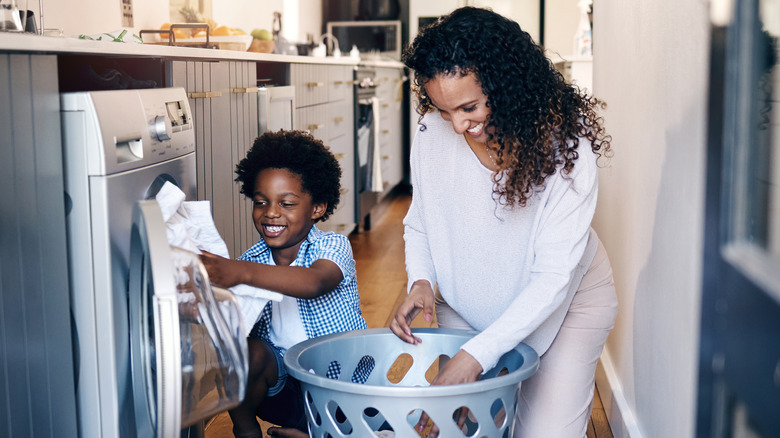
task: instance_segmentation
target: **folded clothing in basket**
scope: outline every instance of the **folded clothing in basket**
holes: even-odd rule
[[[155,197],[161,209],[165,223],[169,244],[198,254],[203,250],[229,259],[227,247],[216,228],[211,214],[210,201],[185,201],[186,195],[174,184],[166,182]],[[238,285],[229,289],[237,298],[241,315],[241,336],[248,336],[252,327],[269,300],[280,301],[283,296],[276,292],[245,285]]]

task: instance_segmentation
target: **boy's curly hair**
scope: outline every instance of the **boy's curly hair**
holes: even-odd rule
[[[487,9],[463,7],[425,27],[405,50],[402,59],[406,66],[415,71],[413,88],[419,100],[419,118],[435,109],[424,88],[426,82],[438,76],[455,74],[463,76],[474,73],[486,96],[490,114],[488,122],[490,141],[498,144],[497,162],[501,169],[493,174],[493,192],[499,201],[510,206],[524,206],[534,193],[544,188],[546,178],[556,172],[559,165],[565,175],[570,173],[578,157],[579,137],[590,139],[592,151],[600,156],[611,157],[610,138],[604,131],[602,118],[596,114],[597,107],[604,107],[605,103],[568,84],[545,56],[543,51],[517,23]]]
[[[326,203],[325,213],[318,221],[325,221],[335,210],[339,202],[341,169],[336,158],[323,143],[306,132],[280,130],[276,132],[267,132],[256,138],[246,157],[236,165],[237,182],[241,184],[240,192],[249,198],[253,198],[257,175],[263,170],[268,168],[285,169],[301,177],[302,189],[312,196],[313,203]]]

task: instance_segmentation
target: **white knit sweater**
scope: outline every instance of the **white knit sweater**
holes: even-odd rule
[[[450,123],[435,112],[424,117],[425,129],[418,129],[411,150],[411,176],[413,199],[405,220],[406,263],[409,288],[416,280],[425,279],[436,285],[447,303],[480,333],[461,348],[479,361],[485,371],[492,369],[502,355],[524,341],[542,355],[555,337],[582,276],[589,266],[597,246],[598,238],[590,238],[590,226],[597,200],[597,160],[587,140],[581,140],[578,150],[580,156],[571,174],[562,176],[560,171],[547,178],[545,190],[535,195],[525,207],[508,208],[495,202],[492,195],[491,171],[482,165],[463,137],[455,133]]]

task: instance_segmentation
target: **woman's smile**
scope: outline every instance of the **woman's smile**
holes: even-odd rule
[[[451,123],[455,132],[461,135],[469,134],[477,143],[486,143],[489,137],[485,129],[491,112],[487,104],[487,97],[483,92],[481,85],[473,72],[465,75],[455,73],[438,75],[426,82],[425,87],[426,93],[443,118]]]

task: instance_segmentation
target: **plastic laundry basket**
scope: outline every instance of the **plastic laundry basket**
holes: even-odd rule
[[[485,374],[480,381],[460,385],[432,386],[426,378],[433,379],[440,355],[451,357],[477,332],[448,329],[414,329],[413,334],[423,340],[421,344],[414,345],[403,342],[388,329],[370,329],[323,336],[300,343],[289,349],[284,358],[289,374],[300,381],[304,393],[310,436],[317,438],[392,436],[399,438],[421,436],[413,429],[422,413],[426,413],[439,429],[441,437],[511,437],[520,382],[535,374],[539,361],[537,352],[522,343],[501,358],[496,367]],[[459,429],[455,419],[463,406],[470,411],[464,430]]]

